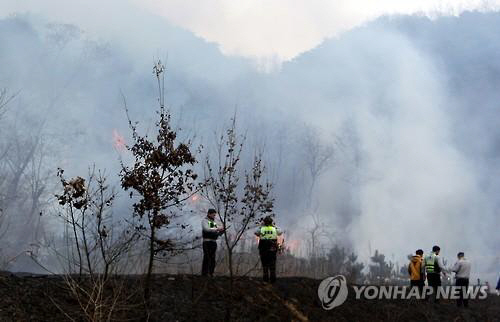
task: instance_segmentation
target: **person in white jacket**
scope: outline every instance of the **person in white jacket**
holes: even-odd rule
[[[466,297],[464,299],[464,294],[467,289],[469,285],[469,280],[471,269],[471,265],[470,261],[466,259],[463,252],[459,252],[457,255],[458,261],[453,265],[452,271],[456,273],[455,279],[456,277],[456,285],[461,287],[460,291],[460,295],[457,301],[457,306],[460,307],[463,303],[464,307],[468,307],[468,301]]]
[[[219,227],[215,221],[216,211],[215,209],[209,209],[206,217],[202,221],[203,254],[202,271],[202,276],[213,275],[215,269],[215,265],[217,245],[217,238],[223,233],[224,229],[223,227]]]

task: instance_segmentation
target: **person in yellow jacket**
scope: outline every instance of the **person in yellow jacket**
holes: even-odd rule
[[[274,283],[276,280],[276,260],[278,248],[278,236],[282,234],[282,233],[278,228],[273,225],[273,218],[269,216],[264,218],[261,226],[255,231],[255,235],[259,237],[259,243],[258,248],[263,270],[263,281],[268,282]]]
[[[411,257],[410,262],[408,266],[408,272],[410,276],[410,283],[411,287],[417,287],[419,291],[419,294],[422,294],[423,288],[425,284],[425,265],[423,259],[423,249],[418,249],[415,254],[415,255]]]

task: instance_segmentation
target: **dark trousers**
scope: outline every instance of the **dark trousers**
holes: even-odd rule
[[[436,303],[438,302],[437,295],[438,289],[441,285],[441,277],[440,273],[429,273],[427,274],[428,286],[433,288],[433,293],[431,298],[433,297]]]
[[[260,250],[260,257],[262,265],[263,271],[263,279],[265,282],[269,282],[274,283],[276,280],[276,261],[277,251],[275,250]]]
[[[202,272],[202,276],[206,276],[208,275],[213,276],[213,274],[215,267],[216,253],[217,245],[216,241],[204,241],[203,244],[203,253]]]
[[[459,299],[457,299],[457,306],[461,306],[463,303],[464,307],[468,307],[468,300],[466,296],[464,299],[464,293],[468,291],[467,290],[469,285],[469,279],[467,278],[456,278],[456,286],[460,286],[461,288],[459,294]]]
[[[410,286],[413,288],[418,288],[419,296],[423,295],[422,294],[424,285],[425,285],[424,280],[410,280]]]

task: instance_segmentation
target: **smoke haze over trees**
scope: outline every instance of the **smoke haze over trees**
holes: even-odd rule
[[[0,19],[0,86],[17,95],[0,112],[0,199],[2,211],[2,233],[6,219],[14,227],[30,228],[29,240],[17,241],[21,233],[16,230],[2,236],[15,256],[37,238],[36,231],[55,231],[50,219],[37,216],[40,211],[49,212],[56,183],[55,172],[58,167],[65,168],[68,177],[85,173],[92,162],[114,175],[120,170],[119,158],[127,156],[115,143],[117,135],[131,143],[122,101],[125,96],[132,119],[138,120],[146,131],[154,125],[156,88],[149,73],[155,58],[166,58],[166,102],[171,107],[174,122],[208,147],[215,131],[223,129],[222,119],[229,119],[236,109],[241,128],[246,128],[247,146],[259,146],[266,152],[264,161],[272,179],[277,223],[285,230],[288,241],[309,238],[318,217],[323,224],[323,233],[318,235],[318,255],[326,256],[332,245],[337,244],[352,248],[366,264],[377,248],[392,260],[405,262],[407,254],[420,247],[429,252],[433,244],[440,244],[443,255],[452,260],[459,250],[477,263],[473,273],[493,280],[498,272],[500,236],[499,232],[500,180],[498,165],[500,154],[500,115],[498,111],[500,98],[500,34],[500,13],[465,13],[458,17],[429,18],[413,16],[384,17],[332,39],[267,73],[259,72],[251,60],[222,55],[215,44],[208,43],[187,31],[169,25],[157,17],[136,26],[133,33],[116,37],[106,33],[102,36],[88,33],[77,25],[63,24],[38,16],[23,14]],[[334,149],[331,162],[317,177],[311,175],[303,147],[304,133],[317,133],[311,138],[317,145]],[[131,212],[130,202],[123,196],[115,201],[116,213]],[[305,241],[295,249],[297,255],[306,256],[308,246]],[[118,184],[120,178],[111,176],[110,181]],[[14,186],[18,192],[6,199]]]

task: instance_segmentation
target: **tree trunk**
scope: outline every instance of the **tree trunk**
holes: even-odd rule
[[[155,228],[153,223],[150,224],[151,228],[150,242],[149,249],[149,260],[145,283],[144,295],[146,302],[148,306],[151,293],[150,295],[150,288],[151,278],[153,270],[154,258],[154,248],[155,232]]]
[[[234,277],[233,268],[233,252],[231,248],[228,248],[228,264],[229,268],[230,278],[231,289],[232,289],[233,281],[233,275]]]

